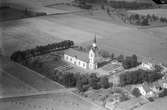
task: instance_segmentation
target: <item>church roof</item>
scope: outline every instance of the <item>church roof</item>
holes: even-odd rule
[[[85,62],[89,62],[89,54],[85,52],[82,52],[71,48],[67,50],[66,49],[65,54],[70,56],[73,57],[77,57],[77,59],[78,59]],[[101,62],[102,58],[100,57],[95,57],[95,63]]]
[[[67,49],[69,50],[65,51],[65,54],[70,56],[73,57],[78,57],[76,58],[82,60],[80,61],[88,62],[89,60],[89,58],[88,53],[79,51],[74,49]]]

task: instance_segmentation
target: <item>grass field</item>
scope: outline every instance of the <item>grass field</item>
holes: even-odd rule
[[[91,43],[96,33],[98,46],[107,50],[112,53],[119,54],[123,54],[127,55],[136,54],[141,57],[145,57],[147,58],[151,57],[150,60],[160,61],[166,63],[167,61],[167,49],[166,45],[167,41],[166,32],[166,27],[146,29],[138,29],[134,27],[130,26],[115,24],[106,20],[101,19],[97,19],[93,17],[87,16],[79,16],[83,13],[80,13],[80,15],[70,14],[57,15],[42,17],[33,18],[14,21],[4,22],[1,25],[1,27],[5,26],[5,31],[3,32],[3,36],[1,36],[2,42],[3,54],[10,55],[13,51],[21,49],[25,49],[34,47],[37,45],[45,45],[49,43],[57,42],[63,40],[68,40],[66,39],[72,40],[77,44],[84,45],[84,46]]]
[[[68,110],[66,109],[71,110],[103,110],[97,107],[99,106],[96,106],[85,101],[75,95],[74,95],[70,93],[57,93],[55,94],[51,94],[41,95],[25,97],[17,98],[12,98],[1,100],[0,101],[0,109],[3,110],[11,110],[12,107],[12,110]]]
[[[135,109],[136,110],[166,110],[167,97],[162,98],[158,99],[151,103],[148,103],[144,105],[139,108]]]
[[[34,88],[24,83],[20,80],[19,80],[15,77],[5,72],[0,71],[0,75],[1,73],[0,78],[0,98],[2,98],[8,96],[18,95],[23,94],[36,92],[38,91]]]
[[[63,88],[62,86],[55,82],[45,77],[40,75],[40,74],[33,71],[29,69],[15,63],[9,61],[5,58],[4,57],[0,57],[0,62],[2,65],[3,70],[14,76],[22,81],[28,85],[29,85],[33,88],[34,88],[39,91],[43,91],[54,90]],[[2,63],[3,61],[3,65]]]
[[[154,15],[159,17],[163,17],[167,18],[167,9],[149,9],[145,10],[129,10],[128,12],[136,13],[138,14],[145,15],[149,15],[147,14],[152,15],[154,14]]]

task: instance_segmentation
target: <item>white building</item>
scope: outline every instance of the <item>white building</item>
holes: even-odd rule
[[[154,93],[147,83],[143,83],[143,84],[137,87],[142,95],[146,97],[150,97],[154,96]]]
[[[76,49],[71,49],[67,50],[64,54],[64,60],[73,64],[77,66],[82,68],[87,69],[93,70],[98,68],[98,63],[100,59],[100,57],[98,57],[98,53],[97,51],[98,49],[96,43],[96,36],[94,40],[94,41],[89,52],[90,53],[87,53],[75,50]]]
[[[148,62],[146,63],[147,62],[142,62],[142,64],[140,66],[141,69],[146,70],[153,70],[154,68],[153,64]]]

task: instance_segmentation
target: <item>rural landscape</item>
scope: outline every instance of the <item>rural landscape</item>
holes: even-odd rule
[[[0,3],[0,87],[0,110],[166,110],[167,94],[167,6],[167,0],[26,0],[2,0]]]

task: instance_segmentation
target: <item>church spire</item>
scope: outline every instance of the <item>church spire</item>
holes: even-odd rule
[[[93,42],[93,45],[92,45],[95,49],[97,47],[96,42],[96,34],[95,34]]]
[[[96,35],[95,33],[94,39],[94,43],[96,43]]]

